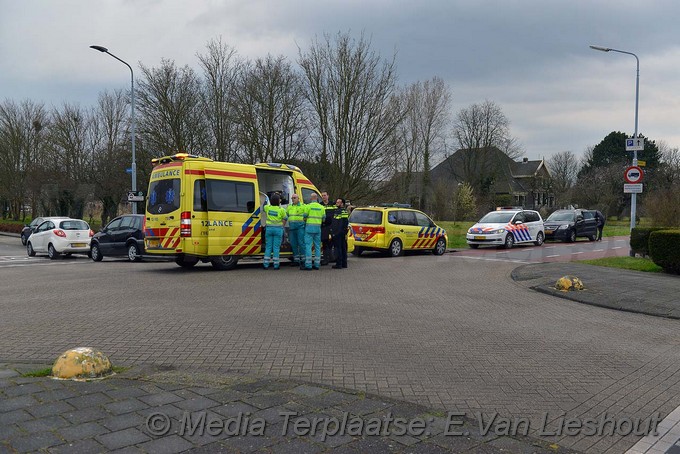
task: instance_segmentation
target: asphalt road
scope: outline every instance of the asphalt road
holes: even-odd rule
[[[18,239],[0,237],[0,361],[26,360],[50,363],[64,350],[88,345],[106,352],[116,365],[152,363],[169,367],[236,371],[307,380],[408,400],[446,411],[496,413],[509,418],[528,418],[539,428],[544,417],[554,426],[563,417],[648,418],[657,414],[663,417],[680,404],[680,339],[677,321],[592,307],[534,292],[515,284],[508,275],[517,264],[510,259],[484,260],[453,252],[440,257],[417,255],[392,259],[373,255],[349,260],[349,269],[303,272],[291,267],[265,271],[256,263],[240,265],[235,271],[219,272],[204,264],[186,271],[171,263],[155,262],[130,263],[121,259],[95,263],[83,256],[51,261],[45,257],[25,259]],[[590,452],[622,452],[634,444],[639,436],[549,436],[564,445]],[[600,247],[597,242],[583,247]]]
[[[599,242],[591,242],[586,239],[579,238],[575,243],[553,242],[546,242],[542,246],[526,245],[517,245],[512,249],[508,250],[491,247],[481,247],[477,249],[462,248],[456,251],[456,255],[470,257],[482,260],[489,260],[512,261],[520,263],[562,262],[620,256],[627,256],[629,252],[629,236],[607,237]]]

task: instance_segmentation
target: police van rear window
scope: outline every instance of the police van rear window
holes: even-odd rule
[[[354,209],[350,216],[349,221],[350,223],[357,224],[378,225],[382,224],[382,211]]]
[[[155,214],[161,214],[170,213],[179,209],[180,205],[180,196],[181,182],[178,177],[173,179],[162,179],[151,182],[149,189],[147,212]]]

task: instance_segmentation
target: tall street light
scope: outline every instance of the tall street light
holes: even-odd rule
[[[131,74],[131,130],[132,152],[132,165],[131,169],[132,181],[132,191],[136,193],[137,191],[137,185],[135,143],[135,103],[134,80],[134,75],[132,67],[126,62],[108,51],[108,49],[102,46],[95,45],[91,45],[90,48],[107,54],[126,65],[129,69]],[[137,203],[132,201],[132,208],[133,214],[137,214]]]
[[[638,114],[639,92],[639,59],[634,53],[600,46],[589,45],[591,49],[605,52],[609,52],[611,51],[631,55],[635,57],[637,66],[636,69],[636,82],[635,105],[635,129],[633,138],[637,138],[638,132]],[[636,208],[636,193],[631,193],[631,212],[630,229],[635,228]],[[633,161],[632,166],[638,166],[637,150],[634,150]],[[633,255],[632,249],[630,254]]]

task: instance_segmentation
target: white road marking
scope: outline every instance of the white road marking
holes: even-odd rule
[[[597,250],[593,250],[593,252],[602,252],[606,250],[603,249],[595,249]]]
[[[559,256],[561,255],[550,255],[546,256],[546,258],[560,257]]]
[[[621,246],[617,247],[613,247],[610,249],[621,249],[624,247],[619,247]]]

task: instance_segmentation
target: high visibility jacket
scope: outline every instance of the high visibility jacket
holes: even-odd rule
[[[304,227],[305,206],[299,202],[293,205],[293,204],[289,205],[287,211],[289,226],[292,230],[293,229]]]
[[[283,221],[287,219],[287,215],[285,209],[279,206],[271,205],[266,205],[265,209],[267,216],[267,227],[279,227],[283,226]]]
[[[346,234],[349,224],[348,220],[349,216],[348,211],[344,208],[337,208],[333,213],[331,228],[331,233],[333,236],[342,235]]]
[[[311,202],[311,203],[304,205],[304,216],[308,225],[316,225],[320,226],[326,217],[326,213],[324,207],[320,203],[316,202]]]

